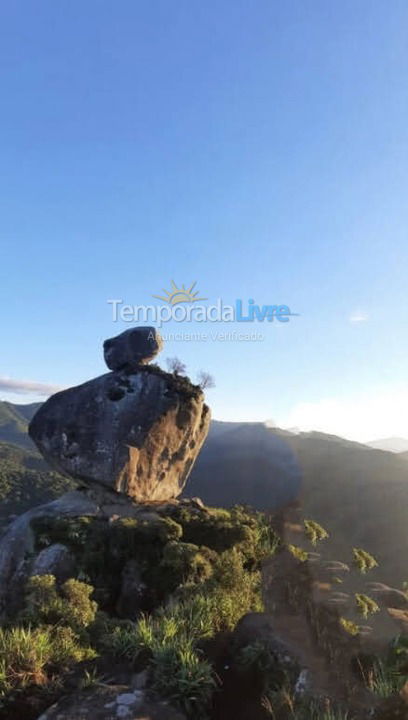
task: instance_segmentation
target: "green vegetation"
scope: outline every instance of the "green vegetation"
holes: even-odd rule
[[[320,524],[312,520],[304,520],[305,535],[310,541],[313,546],[316,547],[318,542],[328,538],[329,534]]]
[[[15,692],[31,692],[33,687],[47,688],[70,667],[82,660],[100,656],[125,663],[135,670],[148,668],[151,688],[190,716],[208,718],[211,701],[218,683],[212,664],[205,654],[203,644],[223,632],[230,632],[245,612],[262,610],[260,569],[262,561],[277,548],[277,538],[264,515],[240,508],[231,511],[203,510],[175,507],[172,516],[152,515],[145,518],[108,521],[89,517],[33,520],[36,552],[56,542],[65,543],[74,557],[78,576],[59,585],[53,575],[35,576],[27,582],[24,607],[3,631],[0,661],[3,705],[13,701]],[[141,612],[136,622],[116,618],[113,613],[121,586],[122,571],[129,560],[136,561],[143,581],[149,589],[149,611]],[[80,687],[86,687],[98,677],[97,669],[84,668]]]
[[[356,593],[355,595],[356,603],[358,610],[362,616],[366,619],[372,614],[374,614],[380,611],[380,608],[376,602],[370,597],[364,594]]]
[[[328,705],[318,706],[294,695],[296,664],[282,665],[266,641],[255,641],[242,647],[231,643],[231,633],[242,616],[251,611],[262,611],[261,570],[263,561],[277,550],[279,542],[266,516],[241,507],[230,510],[204,509],[180,505],[134,518],[106,520],[92,517],[33,519],[34,553],[58,542],[67,546],[75,561],[76,577],[60,584],[53,575],[33,576],[26,582],[24,606],[14,617],[10,617],[0,636],[0,717],[6,717],[14,702],[37,691],[46,707],[51,693],[63,694],[65,673],[87,661],[78,671],[77,687],[82,689],[100,685],[100,661],[111,667],[125,666],[131,674],[146,669],[149,688],[189,717],[209,719],[221,685],[209,648],[228,637],[236,672],[256,680],[259,704],[269,716],[295,720],[354,720],[341,709]],[[400,689],[406,667],[408,651],[407,639],[401,635],[392,645],[389,658],[375,664],[364,680],[368,688],[380,697],[386,697]],[[141,586],[148,589],[147,599],[136,594],[134,613],[116,617],[124,572],[129,562],[138,570]],[[328,535],[321,525],[308,519],[304,525],[306,538],[314,546]],[[355,600],[363,619],[378,611],[378,606],[370,596],[356,593]],[[355,550],[360,570],[365,572],[377,562],[368,552]],[[349,636],[358,636],[362,628],[350,620],[341,617],[340,624]],[[298,560],[305,562],[310,554],[298,546],[287,546]]]
[[[374,557],[370,554],[364,550],[360,548],[353,548],[354,564],[359,569],[362,574],[366,574],[370,570],[378,566],[378,563]]]
[[[10,515],[24,512],[34,506],[42,504],[58,497],[66,491],[75,487],[73,482],[50,470],[44,461],[34,452],[13,445],[0,442],[0,530]]]
[[[212,694],[216,686],[216,682],[213,669],[209,662],[203,659],[190,647],[179,647],[169,646],[156,651],[152,659],[153,671],[153,680],[152,687],[162,696],[167,698],[170,702],[184,711],[188,717],[207,718]]]
[[[340,624],[347,633],[352,636],[356,636],[359,635],[360,631],[360,626],[355,623],[352,621],[343,617],[340,617]]]
[[[396,666],[386,664],[386,663],[380,660],[377,660],[373,670],[369,675],[367,679],[367,687],[377,695],[382,698],[387,698],[400,690],[406,680]]]
[[[344,709],[329,706],[322,709],[317,703],[313,703],[308,712],[307,720],[353,720],[349,712],[342,710]]]
[[[306,562],[307,561],[309,556],[308,552],[304,550],[300,547],[292,544],[287,544],[287,548],[296,559],[302,562]]]
[[[200,645],[204,639],[216,636],[219,632],[232,630],[245,612],[262,610],[260,575],[258,571],[245,569],[246,558],[240,550],[234,548],[212,556],[212,573],[205,579],[195,576],[195,580],[182,584],[168,603],[160,607],[150,616],[144,615],[135,625],[125,624],[101,635],[100,642],[104,651],[119,659],[125,659],[137,668],[147,662],[151,670],[153,687],[190,716],[206,717],[209,702],[217,683],[213,669],[203,655]],[[192,552],[191,561],[195,568],[196,558]]]
[[[265,710],[272,720],[276,720],[282,718],[286,720],[358,720],[343,708],[333,705],[327,697],[321,701],[306,699],[296,698],[289,685],[277,691],[273,691],[265,694],[262,700],[262,705]]]
[[[36,628],[16,626],[10,629],[0,629],[0,708],[4,703],[4,698],[11,695],[15,690],[21,690],[33,685],[44,686],[52,681],[55,670],[61,675],[73,665],[83,660],[95,657],[95,650],[82,644],[71,628],[46,626]]]
[[[54,575],[32,576],[27,583],[27,590],[26,607],[20,615],[20,619],[31,624],[69,626],[78,634],[95,620],[97,604],[89,598],[94,591],[91,586],[74,579],[67,580],[58,590]]]
[[[28,424],[35,411],[36,411],[42,403],[36,403],[29,405],[21,406],[0,400],[0,443],[10,443],[29,450],[33,450],[33,445],[28,435]]]
[[[400,634],[394,638],[391,648],[390,647],[389,663],[398,668],[404,664],[407,668],[408,660],[408,636]]]

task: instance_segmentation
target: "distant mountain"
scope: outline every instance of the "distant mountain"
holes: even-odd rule
[[[24,405],[14,404],[0,400],[0,442],[10,443],[31,450],[35,450],[34,445],[28,435],[28,424],[39,407],[42,403],[35,403]]]
[[[11,407],[23,417],[25,418],[28,423],[29,423],[39,408],[44,403],[40,402],[25,404],[20,404],[4,403]]]
[[[21,447],[5,443],[0,443],[0,530],[11,515],[22,513],[31,507],[54,499],[67,490],[74,488],[76,484],[52,470],[48,466],[38,454]]]
[[[408,452],[408,439],[404,438],[394,437],[389,438],[381,439],[365,443],[369,446],[373,448],[395,453]]]
[[[238,423],[212,421],[208,436],[194,467],[186,488],[187,495],[199,495],[208,505],[248,504],[259,509],[265,508],[276,509],[296,499],[300,493],[302,475],[295,454],[285,440],[289,433],[279,433],[262,423]]]
[[[319,432],[293,434],[269,428],[261,423],[225,423],[213,422],[209,435],[194,467],[186,489],[186,494],[201,497],[206,504],[228,506],[238,503],[249,504],[261,509],[277,509],[289,501],[299,503],[304,516],[316,520],[330,531],[333,559],[348,559],[351,546],[362,547],[376,555],[380,564],[377,577],[391,584],[400,585],[407,577],[408,538],[407,525],[408,499],[408,464],[406,458]]]
[[[11,514],[19,514],[33,506],[47,502],[57,497],[67,490],[77,486],[72,481],[51,470],[47,464],[41,457],[28,435],[28,424],[42,403],[35,403],[24,405],[0,401],[0,531]]]

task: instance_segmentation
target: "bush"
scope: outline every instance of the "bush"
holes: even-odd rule
[[[93,601],[89,598],[93,592],[93,587],[89,585],[74,579],[70,579],[62,585],[61,592],[64,610],[61,616],[62,621],[74,629],[80,630],[89,626],[95,619],[97,608],[97,603]]]
[[[16,627],[11,629],[0,629],[0,696],[4,696],[12,690],[23,689],[30,685],[45,685],[49,679],[48,671],[57,669],[61,673],[67,668],[76,662],[94,657],[95,653],[89,648],[80,645],[77,637],[70,628],[56,628],[46,627],[33,629],[29,628]]]
[[[343,617],[340,617],[339,621],[342,628],[350,635],[354,637],[360,634],[361,628],[360,630],[360,626],[353,622],[353,621]]]
[[[389,666],[382,661],[378,660],[375,665],[374,669],[367,679],[367,685],[370,690],[380,697],[385,699],[397,692],[400,691],[406,679],[395,667]]]
[[[183,528],[171,518],[158,516],[151,520],[136,518],[120,518],[112,522],[102,519],[85,517],[73,519],[69,518],[41,518],[33,521],[37,550],[57,542],[66,545],[74,555],[78,572],[78,578],[91,583],[95,589],[95,596],[103,609],[111,608],[116,602],[122,579],[122,571],[128,560],[136,560],[140,566],[143,579],[152,591],[152,602],[161,602],[167,590],[164,577],[157,572],[163,553],[163,548],[168,542],[180,540]]]
[[[300,547],[292,544],[288,544],[286,547],[293,556],[302,563],[307,561],[309,556],[308,552],[304,550]]]
[[[201,639],[213,636],[215,632],[215,613],[213,596],[209,594],[190,592],[186,597],[158,611],[157,616],[159,617],[172,618],[177,624],[179,631],[179,637],[184,637],[196,642]]]
[[[198,583],[206,580],[212,575],[212,569],[211,560],[216,559],[207,548],[200,548],[193,544],[181,542],[171,541],[165,545],[160,566],[167,571],[168,581],[171,587],[175,588],[179,585],[189,583]]]
[[[201,656],[199,647],[202,639],[212,637],[219,632],[232,630],[246,612],[262,610],[259,563],[276,548],[277,543],[268,518],[238,507],[230,511],[223,510],[198,513],[184,508],[178,508],[172,518],[162,517],[155,521],[127,518],[110,523],[92,518],[64,519],[37,526],[37,546],[57,541],[68,545],[74,553],[82,573],[100,582],[99,591],[105,590],[108,579],[111,607],[116,600],[122,570],[128,559],[136,559],[141,568],[143,579],[151,591],[154,601],[172,599],[147,616],[143,615],[137,623],[116,620],[97,610],[97,605],[91,598],[93,586],[77,580],[69,580],[59,589],[53,576],[38,576],[30,579],[27,589],[27,605],[22,618],[33,626],[48,625],[43,632],[55,642],[52,656],[59,665],[68,657],[71,662],[78,661],[89,649],[81,647],[77,638],[92,639],[94,647],[137,668],[149,667],[155,690],[190,716],[205,716],[215,684],[212,668]]]
[[[182,527],[184,541],[199,546],[205,546],[219,552],[221,552],[245,540],[246,536],[246,531],[245,526],[236,522],[232,522],[230,512],[228,516],[210,513],[202,513],[192,512],[188,509],[182,508],[175,515],[175,519]]]
[[[134,666],[141,652],[141,648],[138,635],[136,633],[134,628],[128,627],[117,626],[103,636],[100,643],[102,650],[107,652],[115,658],[118,659],[126,660]]]
[[[316,547],[318,542],[328,538],[329,536],[328,532],[318,523],[312,520],[304,520],[304,529],[306,537],[308,538],[313,546]]]
[[[205,660],[201,659],[196,651],[189,647],[184,648],[174,647],[165,647],[156,651],[153,658],[153,688],[161,695],[167,698],[173,704],[181,709],[188,717],[207,718],[209,706],[216,683],[212,666]]]
[[[80,632],[87,627],[94,621],[98,605],[90,599],[93,589],[90,585],[71,579],[64,583],[59,592],[53,575],[32,576],[27,583],[27,591],[26,606],[20,615],[20,619],[37,626],[44,624],[49,624],[53,625],[57,623],[71,627],[76,632]]]
[[[123,658],[134,664],[143,655],[145,662],[150,661],[158,650],[168,647],[184,647],[192,643],[191,633],[186,632],[184,623],[179,621],[175,616],[162,610],[155,616],[142,616],[136,624],[129,623],[117,626],[107,632],[102,638],[101,643],[102,647],[115,657]]]
[[[358,610],[361,615],[366,619],[368,618],[370,614],[374,614],[380,611],[380,607],[378,605],[375,600],[368,596],[360,593],[356,593],[355,598]]]
[[[214,611],[214,628],[215,632],[226,630],[232,630],[243,615],[249,612],[262,612],[264,609],[260,592],[260,586],[261,582],[259,573],[254,573],[247,576],[244,583],[241,587],[237,586],[229,591],[221,589],[215,590],[213,595]]]
[[[374,557],[364,550],[360,548],[353,548],[354,563],[359,570],[362,574],[366,574],[370,570],[376,567],[378,567],[378,563]]]

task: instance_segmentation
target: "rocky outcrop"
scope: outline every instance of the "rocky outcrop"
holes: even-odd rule
[[[68,517],[97,516],[102,510],[95,502],[79,491],[74,491],[65,494],[56,501],[32,509],[17,518],[9,527],[0,542],[0,616],[2,616],[11,608],[14,614],[20,609],[23,599],[23,590],[28,577],[33,574],[38,574],[39,570],[46,568],[46,574],[51,571],[50,566],[61,559],[61,553],[57,553],[49,548],[35,557],[35,540],[32,523],[35,519],[45,517],[57,517],[64,518]],[[65,564],[64,573],[69,569]]]
[[[272,657],[275,659],[276,665],[274,674],[276,677],[281,674],[286,677],[298,678],[301,670],[300,662],[296,650],[287,643],[277,636],[272,617],[265,613],[257,612],[253,612],[245,615],[240,619],[236,626],[232,636],[232,645],[237,651],[255,643],[260,643],[267,648]]]
[[[105,340],[103,347],[104,351],[104,358],[109,370],[118,371],[134,372],[138,370],[140,365],[146,364],[152,360],[161,350],[163,346],[163,341],[160,335],[154,327],[136,327],[128,330],[113,338]]]
[[[67,696],[43,713],[38,720],[79,720],[90,717],[94,720],[118,720],[122,719],[131,720],[186,720],[185,716],[163,702],[150,702],[146,700],[144,691],[125,686],[110,686],[101,684],[92,689]]]
[[[13,617],[22,606],[24,599],[24,588],[29,577],[34,575],[53,574],[60,583],[78,574],[75,559],[70,551],[64,544],[56,542],[38,552],[35,526],[38,521],[45,521],[48,525],[58,520],[84,518],[92,518],[110,523],[122,519],[132,519],[154,528],[162,523],[162,517],[157,513],[170,517],[179,504],[194,513],[206,513],[206,509],[198,507],[198,499],[193,500],[171,501],[167,503],[138,504],[133,502],[128,498],[108,490],[97,491],[84,489],[68,492],[56,500],[31,509],[14,520],[10,525],[0,541],[0,618],[7,616],[11,609]],[[143,597],[146,587],[141,579],[140,570],[136,562],[131,561],[122,568],[121,585],[117,611],[119,615],[128,617],[137,616],[140,601]]]
[[[64,545],[60,543],[54,543],[40,552],[36,558],[31,571],[31,575],[54,575],[57,581],[62,583],[75,575],[75,562],[68,548]]]
[[[105,353],[111,366],[120,369],[54,395],[38,411],[30,424],[29,433],[44,457],[55,469],[91,487],[97,485],[112,489],[140,502],[169,500],[176,497],[182,492],[193,464],[208,432],[210,414],[201,390],[187,379],[167,373],[154,366],[141,365],[154,350],[144,346],[154,343],[157,350],[161,342],[155,334],[155,340],[148,340],[145,333],[152,328],[136,328],[105,342]]]

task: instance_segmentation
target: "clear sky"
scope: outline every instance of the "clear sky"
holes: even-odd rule
[[[406,1],[248,0],[109,0],[18,0],[3,4],[0,12],[1,148],[0,196],[1,300],[0,398],[26,403],[42,397],[35,383],[66,387],[105,372],[101,341],[130,326],[113,322],[108,299],[119,298],[130,304],[149,304],[173,279],[181,285],[197,281],[197,289],[210,302],[254,299],[257,304],[285,304],[300,315],[285,323],[252,323],[250,329],[265,334],[262,342],[209,341],[168,343],[162,357],[178,355],[185,361],[192,376],[202,367],[212,372],[218,385],[207,394],[216,418],[234,420],[274,419],[280,425],[318,428],[361,440],[390,435],[408,435],[407,231],[408,211],[408,6]],[[230,331],[242,329],[242,324],[170,324],[164,331]]]

